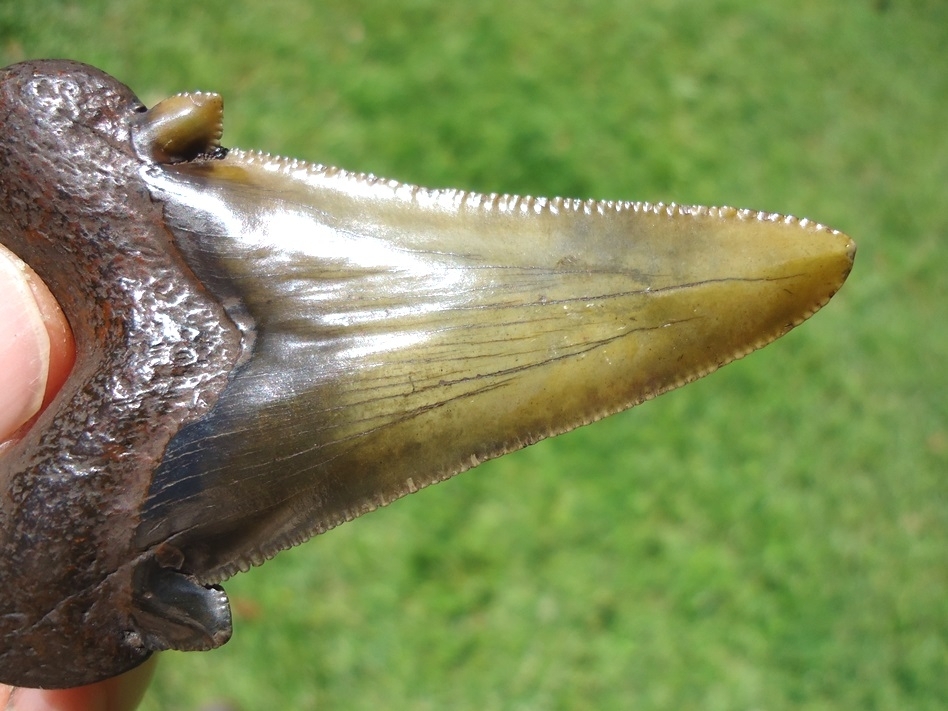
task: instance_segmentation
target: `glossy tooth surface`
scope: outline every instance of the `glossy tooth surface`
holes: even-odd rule
[[[772,214],[726,208],[536,198],[428,189],[260,153],[232,150],[223,160],[152,168],[143,173],[152,191],[164,202],[169,225],[190,265],[223,303],[239,303],[230,312],[244,327],[247,361],[208,418],[182,431],[172,442],[152,484],[138,539],[143,547],[167,539],[183,549],[200,578],[214,583],[265,556],[485,460],[613,413],[708,373],[781,335],[825,304],[850,271],[854,248],[850,238],[816,223]],[[212,505],[222,512],[211,520],[204,513]]]

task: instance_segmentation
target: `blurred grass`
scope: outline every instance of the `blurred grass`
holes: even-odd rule
[[[948,707],[948,311],[947,76],[948,5],[938,0],[710,1],[400,2],[131,2],[0,2],[0,60],[64,55],[100,66],[132,86],[147,102],[194,87],[222,92],[227,102],[225,144],[254,147],[428,185],[549,195],[731,204],[809,216],[852,234],[860,249],[852,279],[826,311],[773,346],[689,387],[619,416],[507,457],[343,527],[228,583],[236,615],[236,639],[212,654],[166,654],[144,709],[196,709],[214,699],[229,699],[243,709],[943,709]]]

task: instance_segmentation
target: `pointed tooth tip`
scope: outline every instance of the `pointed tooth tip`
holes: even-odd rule
[[[855,259],[857,248],[855,241],[847,235],[843,233],[837,233],[844,238],[845,244],[845,250],[848,258],[851,263],[853,263]]]

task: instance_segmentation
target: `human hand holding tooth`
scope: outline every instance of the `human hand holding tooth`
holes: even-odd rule
[[[293,544],[491,458],[623,409],[693,380],[781,336],[825,305],[852,268],[855,246],[844,234],[808,220],[733,208],[524,197],[430,189],[260,153],[220,148],[221,97],[213,94],[181,94],[147,111],[129,89],[96,69],[70,62],[31,62],[0,71],[0,238],[43,276],[66,313],[76,338],[77,362],[54,403],[0,461],[0,608],[0,681],[70,687],[126,671],[161,649],[205,649],[225,643],[231,632],[228,600],[218,583]]]

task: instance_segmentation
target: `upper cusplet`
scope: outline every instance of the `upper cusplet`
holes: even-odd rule
[[[140,158],[164,164],[170,164],[188,161],[203,157],[217,156],[220,152],[220,141],[223,131],[223,100],[219,94],[211,92],[184,92],[165,99],[146,111],[133,117],[131,121],[133,145]]]

